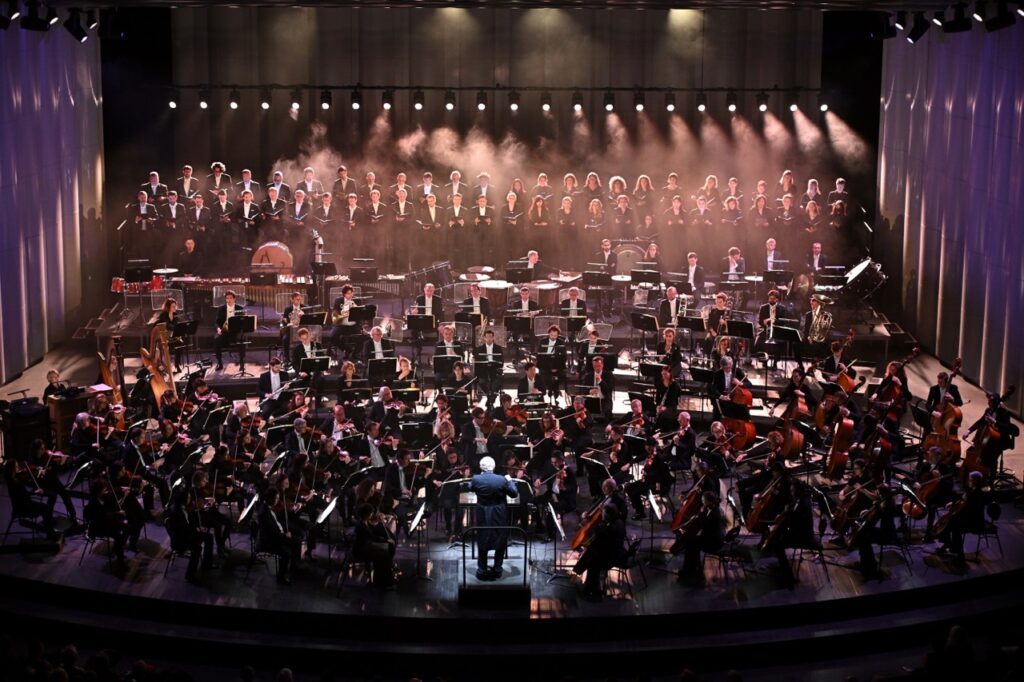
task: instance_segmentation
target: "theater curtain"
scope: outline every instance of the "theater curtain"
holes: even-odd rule
[[[0,383],[7,381],[38,360],[55,345],[65,340],[82,318],[98,312],[96,300],[89,302],[91,267],[103,263],[99,218],[103,170],[99,44],[93,39],[82,45],[59,27],[43,34],[11,28],[0,36],[0,168],[0,322]]]
[[[946,34],[933,29],[915,46],[898,37],[885,45],[878,181],[881,213],[890,223],[903,226],[902,301],[907,327],[948,364],[956,355],[963,358],[965,376],[986,389],[1004,391],[1013,383],[1024,388],[1024,268],[1024,60],[1024,35],[1019,26],[989,34],[976,25],[970,33]],[[1010,400],[1008,405],[1020,415],[1024,389]]]

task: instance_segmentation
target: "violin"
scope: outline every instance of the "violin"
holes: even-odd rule
[[[506,410],[506,415],[510,418],[516,421],[519,425],[524,426],[528,423],[528,416],[526,408],[520,405],[514,405]]]

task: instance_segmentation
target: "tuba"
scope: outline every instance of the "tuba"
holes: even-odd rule
[[[827,339],[832,327],[832,317],[830,313],[823,311],[813,321],[808,334],[808,339],[814,343],[824,343]]]

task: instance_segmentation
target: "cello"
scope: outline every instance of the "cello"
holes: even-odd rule
[[[610,496],[604,495],[595,503],[587,513],[586,518],[580,525],[575,534],[569,547],[575,551],[580,551],[584,549],[589,545],[602,521],[603,517],[602,508]]]
[[[729,439],[730,446],[736,450],[741,450],[754,441],[756,437],[756,427],[747,414],[748,418],[744,419],[723,416],[721,421],[731,435]],[[723,399],[744,406],[748,411],[752,406],[753,400],[751,391],[744,387],[741,382],[733,386]]]
[[[706,477],[706,473],[691,487],[676,513],[670,526],[670,530],[674,532],[679,530],[693,518],[700,509],[702,489],[702,485]]]

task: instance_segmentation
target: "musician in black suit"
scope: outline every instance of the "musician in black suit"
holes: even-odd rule
[[[473,187],[472,195],[475,203],[478,197],[484,196],[488,206],[495,206],[500,195],[498,191],[490,182],[490,176],[487,172],[482,172],[477,175],[478,184]]]
[[[191,165],[185,165],[182,169],[182,176],[176,179],[174,188],[183,202],[190,202],[192,198],[198,194],[202,194],[201,184],[198,178],[193,175],[193,169]]]
[[[822,373],[828,381],[835,381],[836,376],[845,369],[848,376],[852,379],[856,379],[857,373],[855,369],[851,366],[851,362],[844,348],[844,342],[837,340],[831,342],[829,356],[825,359],[821,369]],[[959,400],[959,392],[957,391],[955,395]],[[962,401],[955,404],[961,405]]]
[[[170,190],[167,195],[167,202],[158,208],[161,218],[161,237],[163,244],[163,255],[166,260],[174,251],[180,243],[180,235],[187,232],[186,228],[188,223],[187,210],[184,204],[178,202],[178,193],[174,190]]]
[[[591,361],[591,370],[584,375],[581,381],[581,386],[595,387],[590,393],[597,393],[602,399],[602,412],[606,420],[611,417],[613,396],[615,385],[613,373],[605,370],[604,357],[600,355],[594,355]]]
[[[785,257],[781,251],[777,248],[777,241],[773,238],[768,238],[765,243],[765,249],[761,265],[761,271],[765,272],[782,269],[780,261],[785,261]]]
[[[780,318],[785,316],[785,312],[780,303],[780,292],[776,289],[771,289],[768,293],[768,301],[759,307],[757,319],[757,323],[762,331],[767,330],[769,326]]]
[[[230,229],[231,224],[234,218],[235,208],[234,204],[228,200],[228,195],[226,190],[221,190],[216,195],[216,200],[210,208],[211,218],[215,226],[215,231],[217,235],[227,234]]]
[[[351,193],[357,193],[357,186],[355,180],[348,175],[348,168],[344,165],[340,165],[337,170],[337,178],[334,183],[332,190],[334,197],[340,201],[346,197]]]
[[[241,173],[241,180],[235,184],[235,197],[241,201],[243,192],[247,190],[251,192],[253,201],[259,204],[262,200],[261,185],[252,179],[252,172],[248,169],[243,169]]]
[[[433,315],[436,323],[444,320],[443,309],[443,303],[440,295],[435,294],[435,286],[431,282],[424,285],[424,294],[417,296],[415,304],[413,308],[415,313],[419,315]]]
[[[487,397],[488,408],[493,404],[497,395],[501,392],[502,382],[502,368],[504,360],[504,348],[494,342],[495,335],[493,329],[486,329],[483,335],[483,343],[475,348],[475,358],[476,364],[474,368],[481,390]],[[492,366],[480,364],[484,362],[494,362],[499,364]]]
[[[470,210],[469,224],[472,229],[473,238],[470,248],[475,248],[477,253],[485,252],[489,248],[490,240],[494,237],[495,214],[494,209],[487,204],[487,197],[482,195],[476,195],[474,199],[474,207]]]
[[[422,178],[422,183],[416,186],[414,193],[414,199],[421,207],[426,205],[426,197],[430,195],[434,195],[440,206],[440,199],[439,195],[441,190],[433,181],[432,173],[428,171],[423,173]]]
[[[544,376],[539,371],[536,365],[530,361],[525,364],[525,373],[518,383],[517,389],[517,393],[521,396],[531,395],[541,397],[545,394],[547,387]]]
[[[439,327],[440,336],[435,346],[435,355],[450,356],[461,358],[463,355],[463,348],[462,343],[455,338],[455,330],[453,325],[446,324]]]
[[[485,321],[491,318],[491,309],[489,299],[481,295],[482,291],[479,284],[475,282],[470,284],[470,296],[464,299],[460,302],[459,311],[460,315],[467,315],[473,317],[467,318],[477,321],[482,317]]]
[[[362,205],[369,201],[371,192],[375,189],[379,191],[383,191],[381,185],[376,183],[376,177],[374,172],[370,171],[365,174],[364,182],[360,184],[357,190],[357,194]]]
[[[301,368],[302,359],[317,357],[322,349],[322,344],[312,341],[311,334],[307,328],[303,327],[297,330],[296,335],[296,341],[291,350],[291,364],[294,371],[299,372]]]
[[[391,340],[383,338],[383,331],[381,327],[375,325],[370,332],[370,336],[364,344],[362,354],[364,362],[369,366],[369,362],[374,359],[395,358],[395,352],[394,346]]]
[[[519,298],[510,301],[506,311],[506,316],[525,316],[539,311],[539,307],[538,303],[530,298],[530,291],[528,287],[524,286],[520,288]],[[518,343],[525,342],[529,343],[532,339],[516,334]]]
[[[300,189],[296,189],[294,193],[294,200],[289,206],[286,212],[286,222],[290,230],[297,231],[303,231],[307,224],[307,220],[312,212],[312,207],[304,190]]]
[[[735,386],[744,384],[746,379],[745,374],[742,369],[734,366],[734,362],[732,358],[728,356],[723,356],[719,362],[720,366],[713,374],[711,383],[708,389],[710,397],[713,403],[732,391]],[[715,419],[720,418],[716,405],[715,414]]]
[[[697,303],[703,295],[705,280],[705,273],[703,268],[698,262],[698,254],[692,251],[687,254],[687,282],[689,289],[686,293],[697,298]]]
[[[527,266],[532,274],[531,279],[535,281],[547,279],[550,275],[559,273],[559,269],[548,265],[540,260],[539,252],[535,250],[530,250],[527,254]]]
[[[277,580],[279,584],[287,585],[291,583],[290,574],[290,567],[298,559],[301,548],[301,538],[285,529],[274,509],[278,501],[280,493],[276,487],[270,486],[260,501],[257,517],[258,529],[258,550],[275,554],[278,558],[278,567]]]
[[[470,210],[463,205],[463,198],[461,194],[455,194],[450,197],[450,206],[446,209],[442,243],[442,251],[449,256],[453,262],[458,262],[461,267],[468,259],[468,251],[465,239],[469,233],[467,228],[470,224]]]
[[[249,190],[243,190],[242,195],[242,200],[235,210],[235,221],[238,227],[237,245],[244,247],[254,246],[257,241],[259,228],[262,221],[262,216],[259,206],[253,199],[253,193]]]
[[[432,260],[445,255],[443,251],[443,230],[446,224],[446,217],[444,209],[437,205],[437,197],[433,194],[426,194],[423,199],[423,204],[420,210],[417,220],[418,233],[412,239],[414,249],[419,246],[421,259]]]
[[[817,241],[812,243],[810,252],[808,255],[806,266],[807,272],[814,273],[820,272],[830,265],[828,257],[822,250],[822,243]]]
[[[685,301],[679,298],[676,287],[671,286],[666,289],[666,298],[660,302],[658,312],[658,320],[660,326],[675,325],[685,306]]]
[[[556,325],[551,325],[547,331],[547,337],[539,341],[537,350],[538,356],[543,355],[550,358],[550,370],[545,372],[544,381],[552,398],[558,399],[558,388],[565,380],[567,349],[566,339],[560,335],[560,328]]]
[[[288,203],[279,197],[277,189],[271,185],[266,188],[267,198],[259,205],[263,218],[263,224],[264,238],[279,239],[285,236],[283,226],[288,208]]]
[[[211,174],[207,175],[205,179],[204,189],[209,199],[216,200],[221,190],[226,192],[232,188],[232,179],[230,175],[226,173],[224,164],[220,162],[213,162],[211,165]]]
[[[270,359],[268,370],[260,374],[258,381],[258,390],[262,400],[261,413],[265,419],[277,412],[286,401],[282,388],[291,378],[291,374],[286,370],[282,370],[282,359],[275,356]]]
[[[159,174],[155,171],[149,173],[149,181],[141,186],[141,190],[146,192],[149,202],[158,205],[162,204],[167,200],[168,189],[167,185],[160,182]]]
[[[561,302],[559,308],[561,316],[566,317],[587,317],[587,308],[586,301],[579,298],[580,290],[574,286],[569,288],[566,299]]]
[[[278,193],[278,198],[283,201],[288,202],[292,201],[292,189],[283,179],[283,173],[280,171],[275,171],[272,175],[271,182],[267,184],[266,188],[268,191],[272,187],[276,189]]]
[[[334,328],[331,335],[330,347],[339,347],[346,356],[354,355],[355,350],[349,342],[361,333],[361,326],[350,318],[350,308],[363,305],[362,301],[354,297],[354,288],[349,284],[343,284],[341,294],[332,302],[332,321]]]
[[[174,261],[174,265],[179,271],[181,275],[186,276],[192,275],[195,276],[202,275],[204,271],[204,258],[202,253],[198,250],[196,240],[191,236],[187,236],[183,241],[183,249],[179,251]]]
[[[236,292],[228,290],[225,294],[225,304],[220,306],[217,311],[214,343],[215,353],[217,363],[215,369],[217,371],[223,371],[222,356],[223,349],[237,342],[237,335],[230,332],[228,322],[229,318],[245,315],[245,308],[236,305]]]
[[[600,263],[604,265],[606,272],[614,274],[617,272],[617,254],[612,251],[612,245],[610,239],[602,239],[601,244],[601,250],[595,256],[593,262]]]
[[[721,262],[721,272],[724,274],[735,275],[735,277],[731,276],[728,279],[732,280],[739,279],[738,275],[742,275],[745,271],[745,259],[742,257],[740,249],[734,246],[729,248],[728,254]]]
[[[937,374],[937,383],[930,387],[926,402],[926,409],[929,413],[942,409],[944,400],[950,400],[956,407],[961,407],[963,403],[958,387],[950,382],[949,373],[942,371]]]
[[[819,357],[825,353],[825,342],[811,340],[811,333],[816,325],[824,326],[826,339],[831,332],[831,323],[825,324],[824,317],[830,315],[823,309],[823,297],[815,293],[810,300],[810,309],[802,316],[800,329],[803,339],[794,350],[801,368],[805,357]]]
[[[301,189],[306,195],[309,201],[314,205],[318,203],[321,196],[324,192],[323,186],[321,182],[315,178],[315,170],[311,167],[306,167],[303,171],[303,178],[295,184],[294,190],[296,193]]]

